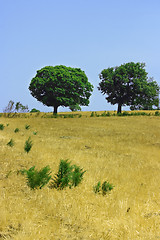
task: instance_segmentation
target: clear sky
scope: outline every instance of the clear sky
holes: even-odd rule
[[[97,90],[99,79],[98,74],[105,68],[117,66],[129,62],[146,62],[146,71],[149,77],[153,77],[160,86],[160,0],[0,0],[0,28],[1,32],[0,43],[0,64],[1,68],[0,87],[0,111],[1,113],[11,99],[16,102],[20,101],[24,105],[28,105],[30,110],[36,108],[42,111],[52,111],[52,108],[47,107],[32,97],[28,89],[31,79],[36,75],[36,71],[46,66],[64,65],[68,66],[81,68],[86,74],[89,80],[94,86],[94,91],[90,99],[90,103],[88,107],[81,107],[85,111],[112,110],[116,110],[118,106],[107,103],[104,96]],[[60,107],[58,111],[67,111],[70,109]]]

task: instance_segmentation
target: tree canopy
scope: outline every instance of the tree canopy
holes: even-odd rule
[[[131,62],[129,63],[123,64],[118,67],[111,67],[102,71],[99,75],[100,81],[98,88],[102,94],[107,94],[106,100],[112,104],[118,104],[118,108],[117,112],[120,113],[122,106],[127,105],[134,109],[139,106],[151,106],[153,105],[158,106],[158,102],[159,88],[158,84],[152,78],[148,78],[148,74],[145,70],[145,63],[137,63]]]
[[[54,66],[47,66],[37,71],[36,75],[31,81],[29,88],[31,95],[41,102],[45,105],[54,107],[54,113],[56,113],[59,106],[67,107],[72,106],[79,105],[84,106],[88,106],[90,97],[94,87],[90,84],[86,75],[80,68],[74,68],[68,67],[61,65],[53,67]]]

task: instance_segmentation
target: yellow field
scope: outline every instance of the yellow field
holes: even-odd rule
[[[152,116],[116,117],[89,117],[90,113],[87,113],[80,118],[60,118],[54,119],[37,117],[23,118],[0,118],[0,123],[5,125],[4,131],[0,131],[0,239],[29,240],[74,240],[81,240],[130,239],[137,240],[160,239],[160,117]],[[27,169],[35,165],[38,170],[47,165],[52,169],[52,176],[56,173],[61,159],[68,159],[74,164],[78,165],[87,171],[81,184],[77,187],[72,189],[61,190],[52,189],[46,186],[40,190],[32,190],[27,186],[25,176],[19,174],[18,176],[16,171],[24,168]],[[93,186],[99,181],[103,181],[107,180],[115,186],[113,190],[105,196],[100,195],[93,193]],[[28,155],[24,150],[24,144],[30,135],[34,145]],[[12,138],[16,144],[12,147],[7,146],[7,142]],[[25,129],[26,124],[30,125],[30,130]],[[18,133],[14,132],[15,128],[21,129]],[[33,131],[38,131],[37,135],[33,135]]]

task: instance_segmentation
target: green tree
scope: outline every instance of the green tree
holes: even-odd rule
[[[53,67],[54,66],[47,66],[37,71],[36,75],[31,81],[29,88],[31,95],[41,102],[45,105],[49,106],[53,106],[54,110],[55,115],[59,106],[67,107],[77,105],[88,106],[89,102],[89,98],[93,90],[93,86],[88,82],[88,79],[84,72],[79,68],[74,68],[68,67],[61,65]]]
[[[156,107],[158,103],[157,98],[158,100],[159,89],[158,84],[152,78],[148,78],[148,74],[145,70],[145,63],[139,63],[130,62],[122,65],[118,67],[112,67],[104,70],[100,73],[99,77],[101,81],[98,87],[102,94],[107,94],[106,100],[112,104],[118,104],[118,108],[117,113],[121,113],[122,106],[126,105],[134,107],[141,105],[145,106],[156,105]]]

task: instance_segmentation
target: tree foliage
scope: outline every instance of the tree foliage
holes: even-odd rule
[[[121,107],[126,105],[130,106],[134,108],[142,106],[151,106],[153,105],[158,106],[158,100],[159,88],[156,82],[152,78],[148,78],[148,74],[145,70],[145,63],[139,63],[130,62],[122,65],[118,67],[112,67],[105,69],[100,73],[99,77],[101,81],[98,88],[102,94],[107,94],[106,100],[112,104],[118,104],[118,108],[117,113],[121,112]]]
[[[145,87],[144,87],[143,91],[140,96],[141,97],[136,98],[132,105],[131,105],[130,109],[133,110],[152,110],[154,105],[155,106],[158,108],[159,104],[159,88],[156,82],[151,78],[147,81],[147,82]]]
[[[69,106],[69,109],[74,112],[77,111],[81,111],[81,107],[77,104],[75,105]]]
[[[54,107],[54,113],[56,113],[59,106],[67,107],[70,106],[80,105],[84,106],[88,106],[89,102],[89,98],[93,90],[93,86],[88,82],[88,79],[84,72],[79,68],[74,68],[68,67],[61,65],[53,67],[54,66],[47,66],[37,71],[36,75],[31,81],[29,88],[31,95],[41,102],[45,105]]]

